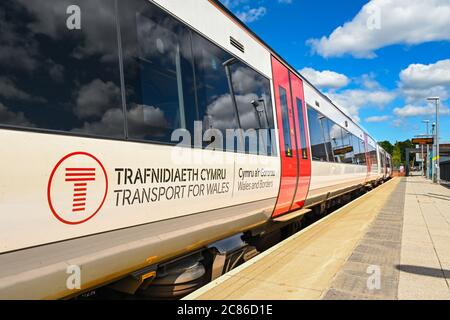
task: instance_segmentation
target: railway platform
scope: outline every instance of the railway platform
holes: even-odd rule
[[[315,299],[383,299],[387,300],[406,299],[450,299],[450,189],[441,185],[435,185],[421,177],[397,177],[343,207],[328,216],[273,247],[251,260],[184,298],[186,300],[271,300],[286,299],[290,300]]]

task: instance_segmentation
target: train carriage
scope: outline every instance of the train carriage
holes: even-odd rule
[[[183,295],[225,272],[272,241],[298,229],[304,215],[313,212],[323,213],[334,203],[348,198],[352,193],[390,177],[391,160],[364,129],[317,89],[217,1],[209,0],[34,0],[7,0],[0,3],[0,142],[3,147],[0,174],[0,298],[59,298],[72,297],[101,286],[107,286],[118,291],[160,298]],[[71,287],[68,279],[79,271],[81,276]]]

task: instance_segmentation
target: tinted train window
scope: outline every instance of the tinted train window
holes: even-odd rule
[[[266,116],[267,112],[266,101],[270,102],[270,98],[268,99],[270,87],[269,86],[269,81],[239,61],[230,65],[231,74],[233,86],[239,117],[241,128],[245,130],[250,129],[256,129],[270,127],[269,120]],[[260,104],[262,108],[257,108]]]
[[[190,40],[190,31],[173,18],[154,6],[144,1],[122,1],[120,5],[121,24],[124,58],[125,79],[127,98],[127,120],[129,137],[133,139],[140,139],[175,144],[180,141],[172,141],[172,134],[175,129],[186,129],[193,136],[194,121],[197,113],[195,100],[192,51]],[[191,146],[192,141],[183,141]]]
[[[344,130],[338,125],[332,122],[331,124],[330,135],[332,147],[333,154],[335,159],[335,162],[342,163],[344,162],[346,152],[345,148],[344,135]]]
[[[227,129],[234,129],[238,128],[237,118],[234,103],[233,105],[227,72],[227,66],[236,61],[231,55],[202,37],[193,33],[193,46],[195,61],[195,69],[197,93],[198,97],[199,118],[203,123],[203,131],[210,130],[211,134],[216,134],[225,138]],[[236,150],[234,145],[229,144],[227,149]],[[221,144],[224,140],[216,141]]]
[[[302,152],[301,152],[303,160],[304,159],[308,159],[307,149],[306,140],[306,134],[304,117],[303,106],[302,100],[296,98],[297,109],[298,113],[300,130],[301,144],[301,148]]]
[[[91,1],[87,0],[1,0],[0,8],[0,124],[54,130],[112,137],[124,137],[124,129],[119,72],[117,33],[115,19],[114,1],[108,0]]]
[[[293,156],[292,152],[291,135],[290,136],[291,131],[289,118],[288,107],[287,94],[286,90],[282,87],[280,85],[279,89],[280,95],[280,102],[282,115],[283,133],[285,148],[285,152],[286,156],[291,157]]]
[[[365,142],[362,140],[358,138],[356,138],[359,145],[359,153],[355,154],[355,156],[357,164],[362,165],[366,165]]]
[[[319,115],[319,119],[323,127],[323,138],[325,143],[326,151],[328,157],[328,161],[331,162],[335,162],[331,141],[331,130],[334,123],[323,115]]]
[[[352,134],[352,138],[353,150],[354,154],[353,161],[354,164],[360,164],[360,159],[359,161],[360,153],[360,149],[359,138]]]
[[[347,131],[348,130],[342,129],[343,131],[343,141],[344,145],[343,146],[346,150],[344,157],[344,163],[350,164],[354,163],[354,149],[352,141],[352,134]]]
[[[378,170],[378,166],[377,153],[376,148],[369,144],[368,145],[369,153],[368,155],[371,162],[371,170],[372,172],[376,172]]]
[[[272,106],[270,86],[270,81],[243,63],[235,60],[229,64],[229,68],[233,86],[233,90],[237,107],[240,125],[243,130],[248,130],[257,129],[256,135],[258,146],[252,146],[246,145],[245,151],[251,153],[257,153],[258,150],[260,154],[273,154],[272,142],[275,139],[271,135],[274,128],[274,121],[272,111]],[[248,136],[251,136],[252,132],[248,131]],[[255,148],[259,146],[259,150]],[[265,130],[258,130],[259,129],[267,129]]]
[[[324,161],[328,161],[328,155],[327,157],[328,152],[325,147],[324,131],[325,129],[322,119],[320,119],[321,115],[314,109],[308,105],[308,117],[310,138],[311,144],[312,156],[312,160]]]

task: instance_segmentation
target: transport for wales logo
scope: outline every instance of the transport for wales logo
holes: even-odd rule
[[[73,225],[81,224],[93,218],[101,209],[105,201],[108,190],[108,179],[106,171],[102,163],[94,156],[85,152],[76,152],[67,155],[60,160],[53,169],[48,182],[47,194],[49,206],[54,216],[60,221],[66,224]]]

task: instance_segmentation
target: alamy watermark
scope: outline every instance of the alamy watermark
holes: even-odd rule
[[[367,288],[372,291],[375,290],[380,290],[381,288],[381,270],[380,266],[376,265],[371,265],[367,268],[366,273],[370,275],[367,280],[366,285],[367,283]]]
[[[66,272],[69,276],[67,277],[66,284],[67,289],[72,290],[80,290],[81,288],[81,268],[77,265],[71,265],[67,267]]]
[[[372,3],[369,3],[366,8],[368,16],[366,23],[367,28],[370,30],[379,30],[382,28],[381,15],[382,12],[380,7]]]
[[[66,25],[69,30],[81,30],[81,10],[79,6],[75,5],[71,5],[67,7],[66,13],[69,15],[66,21]]]
[[[175,165],[192,164],[232,164],[236,162],[240,164],[265,164],[269,163],[270,156],[277,155],[276,145],[277,130],[273,129],[228,129],[222,130],[215,128],[204,129],[202,121],[194,121],[193,133],[186,129],[177,129],[172,132],[171,137],[171,141],[175,144],[175,148],[172,148],[172,160]],[[235,153],[250,155],[246,157],[235,157]],[[197,151],[202,149],[202,153]],[[227,151],[225,152],[216,152],[218,151]]]

